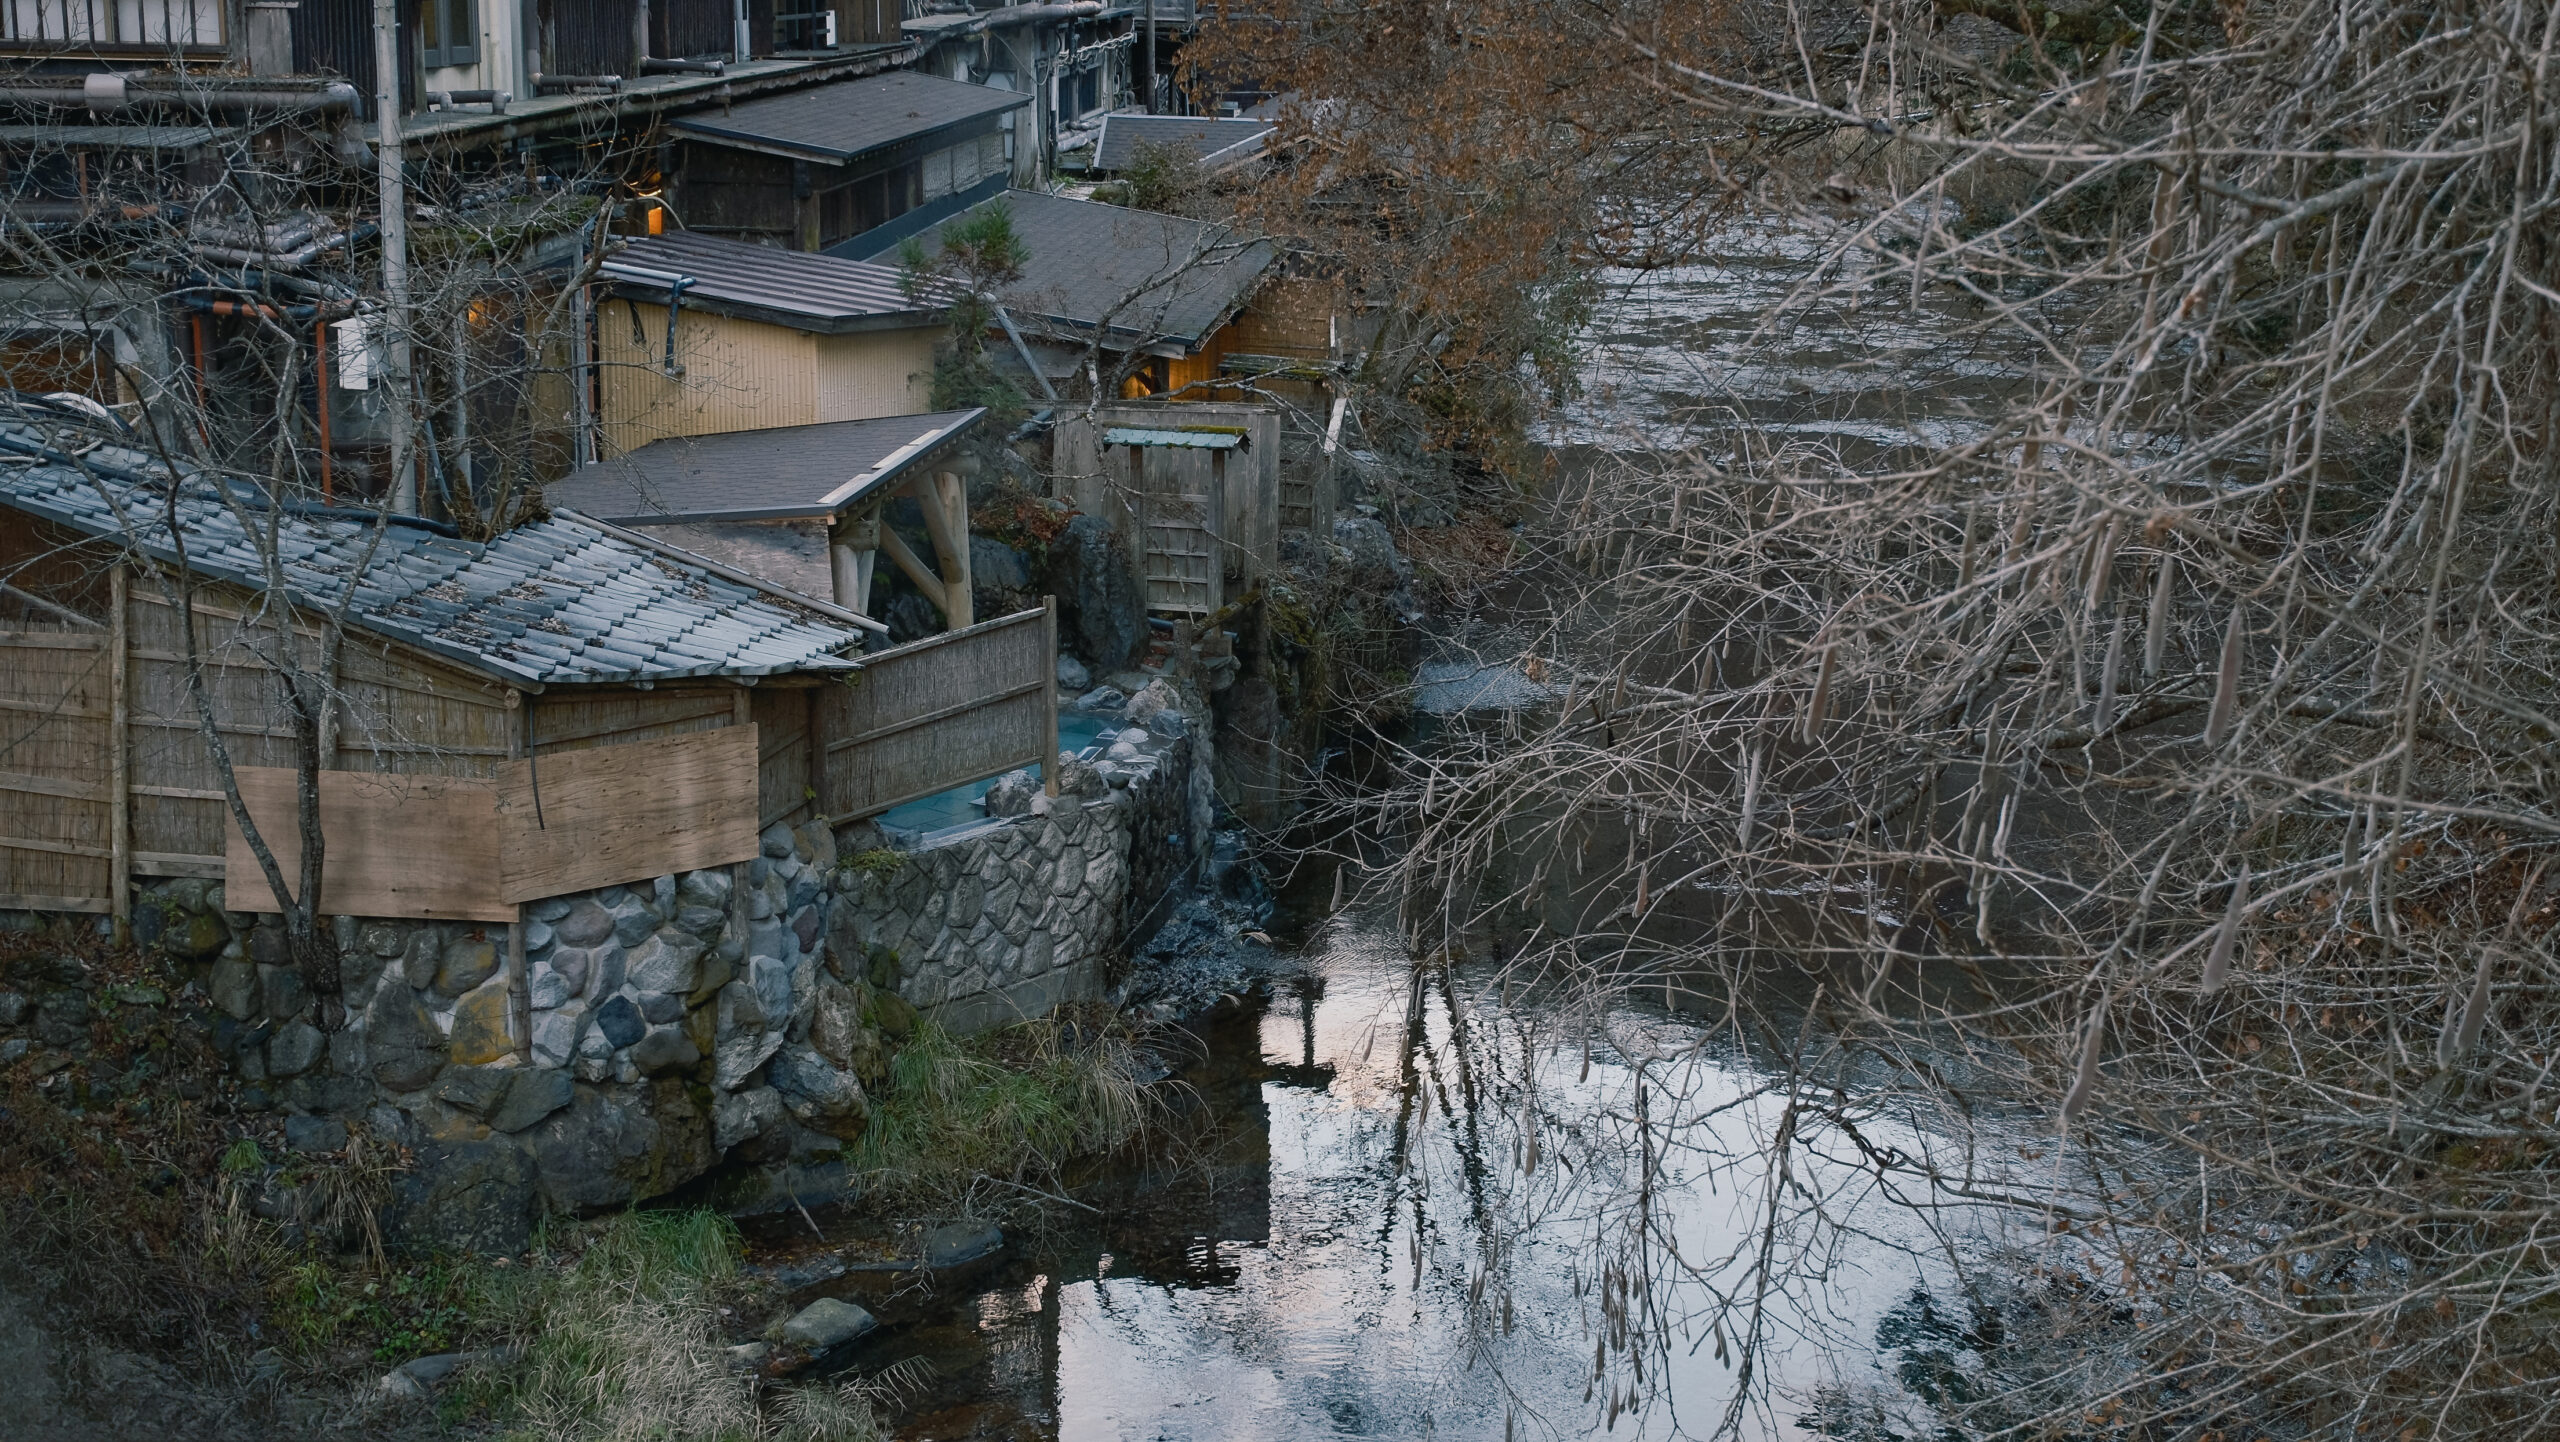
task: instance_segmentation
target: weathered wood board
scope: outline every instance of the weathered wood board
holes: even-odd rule
[[[1046,611],[1033,609],[866,657],[854,685],[820,690],[817,721],[824,748],[824,805],[836,820],[867,816],[952,787],[1049,760],[1054,747],[1055,648]]]
[[[504,873],[501,894],[507,902],[528,901],[665,874],[748,860],[758,854],[758,727],[748,724],[623,745],[563,752],[507,763],[500,786],[496,834]]]
[[[329,770],[320,773],[320,823],[326,843],[321,890],[321,914],[513,922],[516,910],[502,898],[499,838],[495,825],[499,785],[486,779]],[[290,885],[298,884],[300,849],[296,772],[290,768],[242,766],[235,769],[243,801]],[[224,877],[226,901],[235,911],[278,911],[272,889],[235,821],[227,826]]]

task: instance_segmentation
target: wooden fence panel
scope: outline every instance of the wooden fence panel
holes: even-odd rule
[[[496,812],[499,783],[487,779],[326,770],[320,772],[319,819],[326,844],[321,889],[322,914],[513,922],[516,908],[503,902]],[[300,845],[297,776],[293,769],[243,766],[234,769],[245,805],[291,888],[299,883]],[[271,886],[236,824],[226,828],[225,892],[228,905],[242,911],[281,911]]]
[[[825,756],[824,804],[834,820],[854,819],[1019,767],[1053,762],[1055,751],[1055,642],[1051,610],[1023,612],[866,657],[854,685],[822,689],[818,709]]]
[[[760,733],[758,783],[758,823],[760,828],[780,822],[796,826],[813,814],[814,769],[812,763],[814,689],[761,685],[751,693],[754,722]]]
[[[508,764],[500,795],[498,829],[504,900],[517,903],[639,879],[751,859],[757,854],[758,728],[735,726],[655,741],[546,754]]]
[[[0,907],[105,913],[110,907],[112,842],[108,782],[111,647],[106,630],[17,622],[0,634]]]

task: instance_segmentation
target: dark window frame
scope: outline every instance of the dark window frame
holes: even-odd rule
[[[417,25],[419,63],[424,70],[473,65],[479,63],[478,0],[420,0]]]

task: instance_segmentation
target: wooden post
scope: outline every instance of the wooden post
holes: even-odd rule
[[[951,549],[944,558],[944,586],[954,614],[950,618],[952,629],[965,629],[974,624],[974,605],[970,558],[970,533],[965,491],[956,475],[942,471],[935,476],[935,485],[945,509],[947,527],[952,539]]]
[[[1042,770],[1045,794],[1053,799],[1060,795],[1060,742],[1058,720],[1057,674],[1057,618],[1055,596],[1044,596],[1042,631],[1044,644],[1042,653],[1048,662],[1044,685],[1048,743]]]
[[[527,904],[519,903],[508,931],[504,963],[508,987],[508,1028],[518,1058],[529,1066],[532,1062],[531,1027],[526,931],[530,919]],[[510,708],[521,712],[517,724],[509,729],[509,759],[526,759],[530,751],[533,732],[533,698],[511,687],[505,697]]]
[[[109,672],[110,713],[107,743],[109,824],[111,865],[109,909],[119,943],[129,938],[133,851],[131,842],[129,733],[130,571],[120,563],[111,569],[111,600]]]
[[[732,865],[732,888],[729,900],[729,930],[739,942],[740,954],[736,975],[742,978],[746,975],[747,945],[751,916],[747,897],[752,881],[752,869],[756,861],[752,858]],[[754,692],[742,683],[734,693],[731,724],[741,728],[754,723]],[[762,832],[760,786],[759,799],[754,803],[758,812],[758,832]],[[759,783],[761,778],[761,760],[759,756],[757,768]]]

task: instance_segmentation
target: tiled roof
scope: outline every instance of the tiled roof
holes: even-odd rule
[[[841,164],[874,150],[1030,104],[1029,95],[907,71],[894,71],[760,99],[715,112],[706,110],[671,120],[670,128],[691,138]]]
[[[783,251],[753,244],[687,232],[631,240],[605,262],[601,273],[615,284],[617,294],[663,298],[671,284],[667,276],[691,276],[693,283],[683,292],[682,305],[823,333],[926,326],[940,321],[944,307],[933,294],[909,295],[897,268],[817,254]]]
[[[855,662],[835,653],[856,645],[862,635],[810,607],[565,518],[520,527],[486,543],[455,539],[413,522],[381,526],[367,513],[306,508],[276,520],[278,559],[298,603],[332,608],[352,589],[351,625],[506,680],[549,685],[853,669]],[[128,540],[162,561],[176,560],[163,477],[146,454],[100,445],[75,465],[32,427],[0,424],[0,505],[94,536]],[[256,589],[263,587],[263,551],[207,480],[192,477],[181,483],[173,525],[195,573]],[[247,514],[262,530],[267,519],[253,501]]]
[[[636,525],[674,521],[768,520],[829,517],[878,493],[914,465],[938,453],[986,414],[980,409],[770,428],[655,441],[616,459],[581,468],[548,488],[550,503],[607,521]]]
[[[1216,169],[1261,154],[1277,125],[1265,120],[1123,114],[1105,116],[1092,165],[1096,171],[1116,172],[1128,169],[1135,161],[1142,146],[1182,147],[1204,165]]]
[[[1059,339],[1080,342],[1105,327],[1105,344],[1120,348],[1196,350],[1251,295],[1275,257],[1271,243],[1231,228],[1177,216],[1014,189],[963,214],[999,204],[1008,206],[1014,230],[1028,254],[1022,277],[1001,296],[1017,323]],[[939,225],[918,237],[929,255],[938,248]]]

